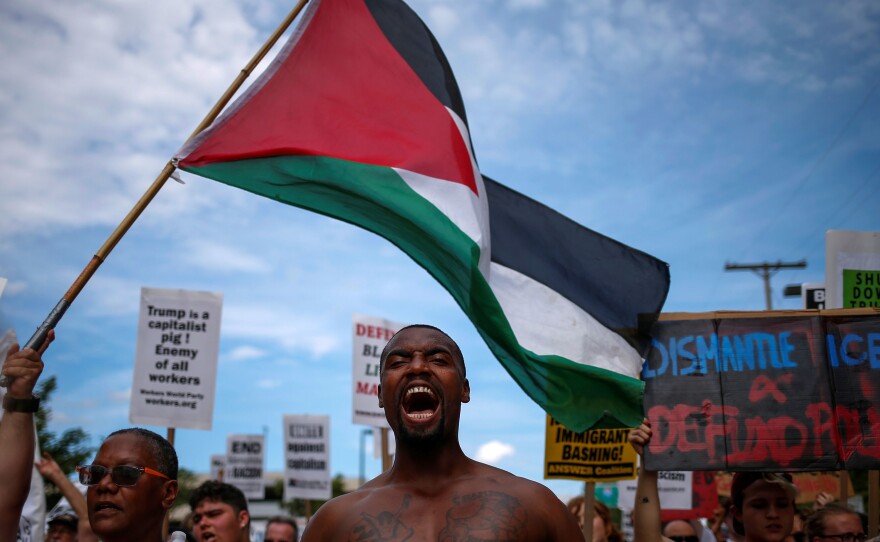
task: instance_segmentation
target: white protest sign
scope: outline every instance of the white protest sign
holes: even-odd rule
[[[210,479],[221,482],[224,481],[226,465],[226,455],[210,455]]]
[[[140,312],[129,419],[134,424],[210,430],[212,426],[222,302],[222,293],[150,288],[142,288]]]
[[[658,488],[661,510],[688,510],[693,508],[693,487],[692,472],[678,471],[660,471],[658,475]],[[618,482],[618,507],[627,510],[632,510],[634,506],[637,480],[624,480]]]
[[[383,409],[378,407],[379,361],[381,353],[388,341],[404,325],[381,318],[355,314],[353,318],[353,356],[352,360],[353,382],[353,413],[352,420],[354,424],[382,427],[389,427]]]
[[[325,415],[285,415],[283,419],[283,429],[285,436],[285,471],[284,500],[288,501],[295,498],[306,499],[330,499],[332,495],[332,487],[330,471],[330,418]]]
[[[373,442],[373,457],[377,459],[382,458],[382,448],[383,442],[381,429],[374,427],[372,432]],[[394,433],[389,430],[385,432],[386,437],[385,444],[387,447],[387,455],[395,455],[396,451],[396,442]]]
[[[250,435],[232,434],[227,436],[227,449],[224,482],[234,486],[241,490],[247,499],[261,500],[265,498],[265,493],[263,476],[264,454],[264,435]]]
[[[826,235],[826,309],[845,308],[880,307],[880,232],[874,232],[839,230],[827,230]]]

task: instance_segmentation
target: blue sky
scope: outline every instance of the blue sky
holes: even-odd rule
[[[484,173],[598,231],[669,262],[673,279],[665,311],[763,310],[762,280],[750,272],[723,272],[725,262],[808,261],[806,270],[780,272],[773,278],[774,308],[800,308],[800,300],[782,298],[784,284],[824,281],[824,233],[827,229],[880,230],[880,7],[875,1],[689,2],[506,0],[418,0],[410,3],[436,34],[455,72],[464,97],[477,158]],[[177,445],[183,467],[207,472],[209,455],[224,452],[226,433],[260,433],[268,427],[268,469],[281,469],[281,418],[287,412],[331,415],[333,471],[357,477],[359,427],[350,424],[350,325],[353,312],[438,325],[459,342],[468,363],[473,401],[463,409],[461,440],[466,452],[530,479],[542,479],[544,414],[510,380],[449,296],[410,260],[382,239],[346,225],[183,173],[186,184],[169,183],[116,248],[65,316],[47,359],[46,375],[58,374],[52,429],[81,426],[97,438],[127,424],[140,288],[146,286],[223,292],[225,298],[213,431],[178,430]],[[49,1],[0,3],[0,53],[6,60],[0,76],[0,276],[10,280],[0,300],[0,321],[26,339],[289,8],[289,3],[251,0]],[[548,482],[563,497],[580,491],[576,482]],[[369,460],[367,476],[378,474],[379,461]]]

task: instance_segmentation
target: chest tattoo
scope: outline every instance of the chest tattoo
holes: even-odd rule
[[[526,513],[516,498],[504,493],[492,491],[485,491],[472,494],[454,497],[452,507],[446,512],[446,525],[439,535],[438,542],[485,542],[520,541],[526,534]]]
[[[400,519],[401,514],[409,507],[411,496],[405,495],[400,508],[395,512],[384,511],[374,515],[366,513],[361,513],[361,518],[355,525],[349,537],[349,542],[404,542],[412,537],[414,530],[405,525]]]
[[[513,542],[521,540],[526,536],[526,512],[516,498],[504,493],[492,491],[486,491],[453,497],[451,506],[446,513],[446,523],[438,537],[438,542]],[[362,512],[349,535],[348,542],[404,542],[412,539],[418,526],[410,527],[400,519],[410,507],[412,495],[405,495],[402,504],[396,512],[384,511],[374,514]]]

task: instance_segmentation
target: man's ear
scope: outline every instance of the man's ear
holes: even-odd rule
[[[462,403],[467,403],[470,399],[470,392],[469,381],[465,378],[463,382],[462,389],[462,400],[461,398]]]
[[[179,492],[178,482],[175,480],[170,480],[163,483],[162,494],[162,498],[161,502],[164,509],[166,510],[170,509],[173,505]]]
[[[384,408],[383,402],[382,399],[382,392],[381,385],[378,385],[377,391],[378,397],[378,404],[379,408]]]
[[[238,522],[241,529],[247,526],[250,520],[249,513],[247,510],[240,510],[238,516]]]

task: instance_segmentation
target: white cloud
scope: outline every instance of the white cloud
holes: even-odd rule
[[[451,7],[447,5],[436,5],[431,7],[428,13],[427,22],[435,36],[443,36],[451,33],[460,25],[460,19],[457,12]]]
[[[226,357],[231,361],[241,361],[261,358],[267,355],[267,351],[251,346],[243,346],[233,349]]]
[[[277,378],[271,379],[260,379],[255,383],[256,387],[263,389],[272,389],[280,387],[282,384],[281,380]]]
[[[516,10],[528,10],[540,8],[547,6],[547,0],[508,0],[511,9]]]
[[[479,461],[490,464],[496,464],[506,457],[512,456],[515,452],[514,447],[509,444],[494,440],[480,446],[477,453],[476,458]]]
[[[189,240],[189,248],[186,252],[186,263],[198,267],[214,271],[259,274],[264,274],[270,270],[270,266],[259,257],[236,246],[203,238]]]
[[[308,312],[281,306],[276,302],[263,305],[235,305],[231,304],[224,308],[223,334],[228,336],[253,340],[271,340],[288,350],[299,348],[307,350],[316,358],[339,348],[343,339],[325,331],[334,327],[327,322],[326,317],[316,317]]]
[[[108,397],[111,402],[116,403],[130,403],[131,397],[131,389],[130,387],[123,390],[114,390],[108,392]]]
[[[8,15],[0,17],[0,55],[16,59],[0,75],[0,138],[0,176],[13,182],[0,183],[0,232],[13,233],[56,225],[113,224],[125,214],[174,149],[167,146],[181,143],[204,113],[256,47],[254,29],[247,25],[236,4],[229,0],[159,0],[151,3],[61,2],[20,3],[2,8]]]
[[[26,281],[17,281],[9,280],[6,284],[2,291],[0,291],[0,295],[13,295],[27,291],[28,285]]]

